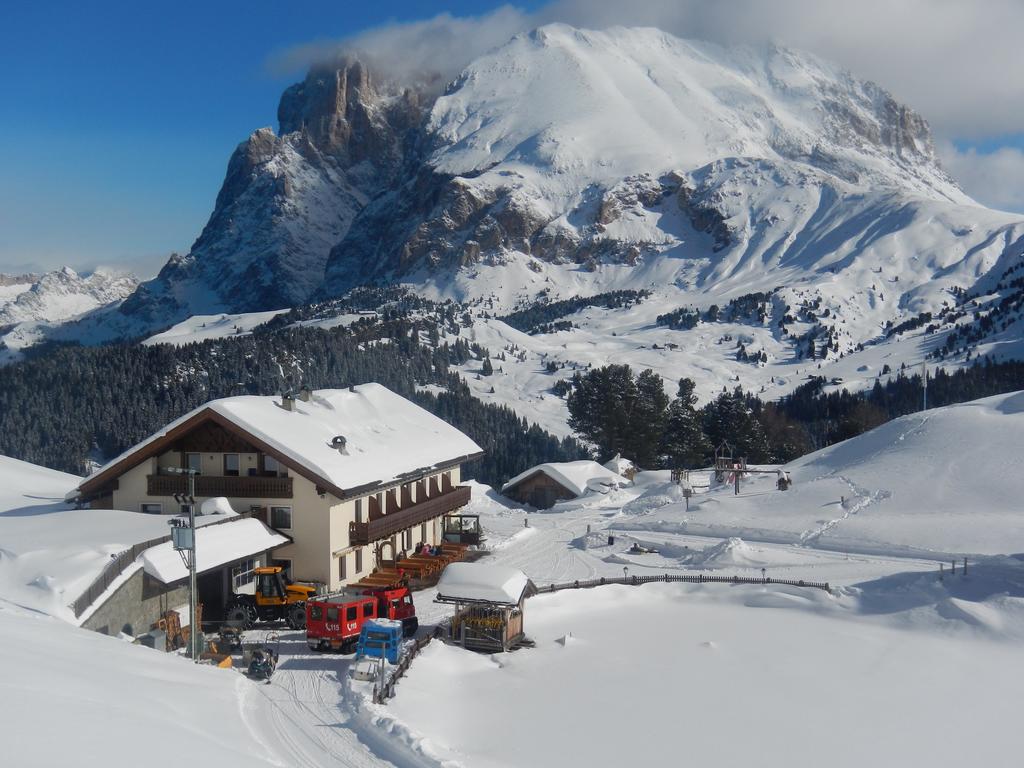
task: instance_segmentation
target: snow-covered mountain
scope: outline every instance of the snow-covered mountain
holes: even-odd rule
[[[644,318],[686,306],[705,311],[745,296],[757,311],[731,312],[746,345],[767,365],[840,356],[886,338],[886,329],[953,306],[979,283],[996,283],[1018,265],[1024,245],[1024,217],[989,210],[972,201],[939,166],[926,120],[882,89],[807,54],[778,46],[729,48],[679,39],[655,29],[582,30],[554,24],[520,35],[474,61],[441,92],[429,81],[403,84],[378,76],[353,58],[316,68],[280,100],[278,134],[261,128],[236,150],[210,221],[188,255],[173,258],[159,275],[122,303],[62,332],[65,337],[96,340],[166,328],[192,315],[268,310],[333,296],[364,282],[403,282],[432,297],[483,302],[493,314],[525,303],[623,288],[648,289]],[[724,335],[707,328],[675,331],[673,344],[686,350],[696,333]]]
[[[0,276],[0,365],[18,359],[21,350],[46,339],[64,333],[70,338],[77,338],[62,324],[105,310],[109,311],[136,290],[139,284],[135,276],[102,268],[83,276],[68,266],[40,275]]]

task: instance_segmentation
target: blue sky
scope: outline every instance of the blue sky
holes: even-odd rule
[[[156,4],[111,0],[107,2],[6,3],[0,22],[0,271],[49,268],[66,263],[85,270],[99,264],[125,264],[151,275],[172,250],[187,250],[208,217],[232,149],[258,126],[273,125],[280,91],[303,75],[301,65],[284,72],[276,65],[287,52],[315,42],[332,43],[375,27],[399,25],[444,14],[480,17],[482,29],[499,2],[281,2],[226,0]],[[766,18],[753,0],[724,0],[711,6],[704,0],[559,0],[515,3],[524,26],[557,18],[582,25],[652,24],[680,34],[732,42],[766,34],[830,57],[889,88],[932,120],[945,164],[979,200],[1005,209],[1024,210],[1024,102],[1016,38],[1018,2],[1006,0],[1005,18],[955,15],[948,0],[905,0],[905,17],[887,10],[887,26],[878,26],[877,0],[863,0],[843,23],[825,24],[815,17],[820,1],[778,0]],[[929,23],[941,45],[927,45]]]
[[[79,267],[116,262],[160,264],[171,250],[187,250],[210,214],[231,151],[257,127],[276,124],[276,109],[281,90],[304,74],[273,72],[267,61],[289,47],[319,40],[338,40],[375,25],[433,16],[444,9],[463,16],[498,6],[498,2],[311,2],[293,3],[228,0],[179,0],[173,3],[105,2],[5,2],[0,33],[0,272],[66,263]]]

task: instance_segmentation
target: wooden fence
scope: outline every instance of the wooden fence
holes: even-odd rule
[[[70,604],[76,618],[81,616],[84,611],[91,606],[136,559],[143,552],[148,549],[170,541],[172,535],[169,534],[133,545],[128,549],[112,557],[103,570],[93,581],[85,591]],[[217,525],[235,521],[252,515],[247,511],[234,516],[208,523],[197,527],[202,528],[208,525]],[[167,515],[168,521],[172,517]]]
[[[691,583],[756,584],[775,584],[818,589],[831,592],[829,583],[816,582],[801,580],[789,580],[766,577],[761,578],[751,577],[706,575],[701,573],[698,574],[668,574],[645,576],[602,577],[597,579],[583,580],[535,587],[533,594],[551,593],[567,589],[584,589],[611,584],[619,584],[635,586],[651,583],[670,583],[674,582]]]
[[[394,690],[395,686],[408,670],[413,660],[433,639],[433,634],[417,639],[409,650],[403,655],[398,664],[387,680],[382,681],[380,685],[375,687],[373,698],[374,703],[382,704],[394,696]]]

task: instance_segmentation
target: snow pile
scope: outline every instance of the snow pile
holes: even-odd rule
[[[229,500],[225,497],[212,497],[203,501],[200,507],[200,516],[214,515],[229,516],[237,516],[238,513],[231,507]]]
[[[544,473],[575,495],[581,496],[588,492],[606,493],[611,489],[629,483],[622,476],[593,461],[587,460],[542,464],[531,468],[509,480],[502,488],[502,492],[538,472]]]
[[[225,417],[258,440],[270,446],[335,487],[344,490],[375,483],[393,482],[406,473],[419,472],[479,453],[481,449],[466,435],[410,401],[374,382],[343,390],[320,390],[313,392],[309,401],[296,400],[292,411],[281,407],[281,397],[241,396],[214,400],[188,413],[110,462],[90,477],[95,478],[181,424],[207,410]],[[334,445],[338,436],[344,438],[344,452]]]
[[[450,601],[480,601],[511,605],[516,605],[522,597],[529,583],[527,576],[517,569],[483,563],[452,563],[443,572],[437,587],[438,598]]]
[[[648,485],[643,494],[623,505],[622,512],[628,515],[646,515],[659,508],[685,500],[682,489],[678,484],[667,482],[656,484]]]
[[[727,566],[758,566],[763,563],[756,556],[756,551],[740,538],[732,537],[700,552],[690,555],[685,559],[688,565],[704,568],[711,568]]]

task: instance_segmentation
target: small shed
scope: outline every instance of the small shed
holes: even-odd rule
[[[637,470],[633,462],[617,453],[615,456],[603,465],[608,470],[621,476],[630,481],[634,480]]]
[[[548,509],[559,501],[577,498],[591,491],[603,493],[626,482],[625,478],[594,461],[582,460],[580,461],[542,464],[527,470],[508,481],[502,488],[501,494],[522,504],[528,504],[538,509]]]
[[[523,623],[523,609],[525,598],[533,589],[533,584],[521,570],[482,563],[453,563],[446,568],[438,584],[436,602],[452,604],[456,607],[451,626],[451,641],[470,650],[486,652],[498,652],[507,651],[519,645],[525,638]]]

